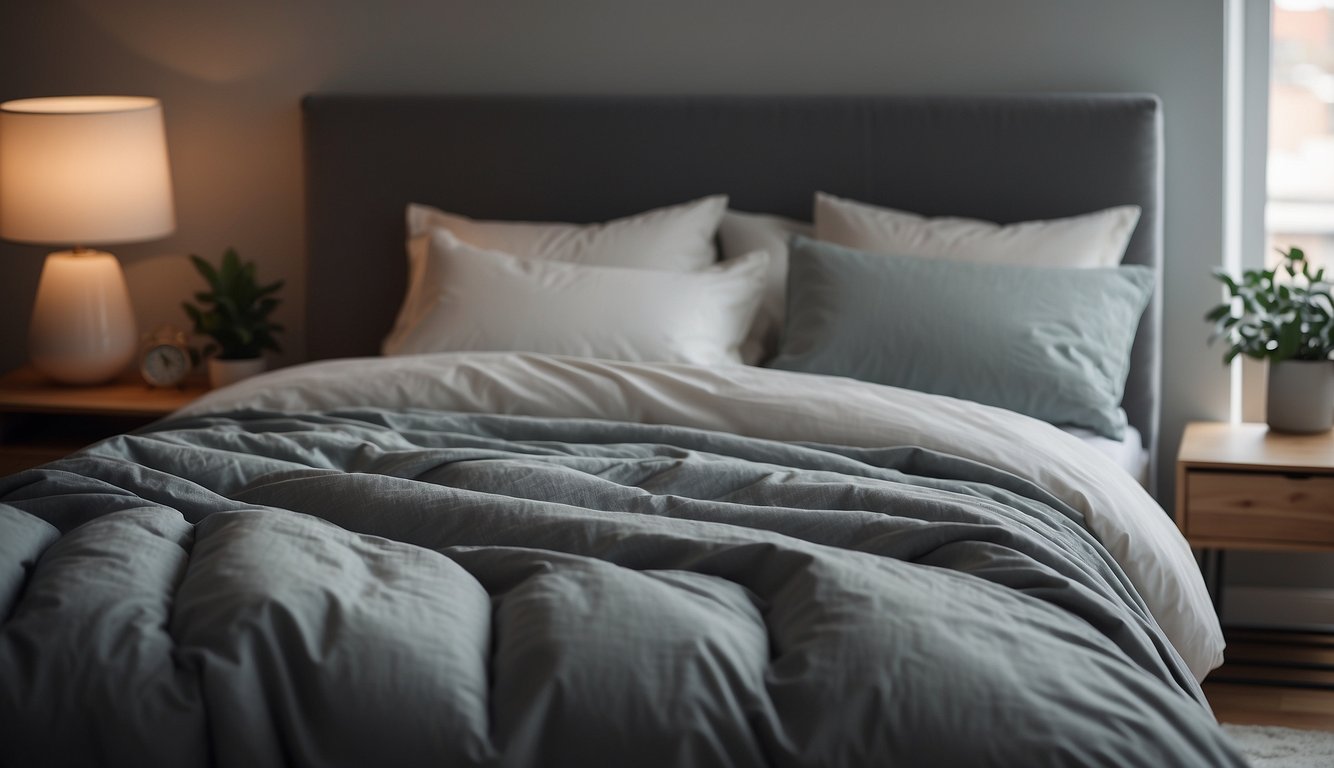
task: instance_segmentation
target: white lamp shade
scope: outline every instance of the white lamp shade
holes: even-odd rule
[[[143,97],[93,96],[26,99],[0,103],[0,237],[21,242],[70,245],[104,245],[155,239],[169,234],[175,227],[166,141],[161,106],[157,99]]]

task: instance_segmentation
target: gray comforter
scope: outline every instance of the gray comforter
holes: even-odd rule
[[[873,450],[785,444],[683,428],[575,420],[362,410],[300,415],[250,412],[168,421],[0,483],[0,765],[1117,765],[1242,765],[1209,714],[1198,688],[1117,566],[1070,508],[1026,481],[968,461],[910,447]]]

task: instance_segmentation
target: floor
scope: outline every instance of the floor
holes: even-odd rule
[[[1240,724],[1269,725],[1334,731],[1334,635],[1295,633],[1276,633],[1230,630],[1227,634],[1227,663],[1210,674],[1204,685],[1204,691],[1219,721]],[[1267,685],[1247,685],[1236,682],[1242,680],[1272,683]]]

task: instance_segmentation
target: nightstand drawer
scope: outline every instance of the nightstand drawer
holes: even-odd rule
[[[202,383],[193,382],[183,388],[153,389],[145,385],[134,371],[125,378],[100,386],[66,386],[49,383],[29,368],[0,375],[0,477],[55,460],[94,442],[144,426],[191,402],[207,391]]]
[[[1189,508],[1187,536],[1208,539],[1232,539],[1256,542],[1292,543],[1311,546],[1334,545],[1334,475],[1316,475],[1196,471],[1187,474]]]

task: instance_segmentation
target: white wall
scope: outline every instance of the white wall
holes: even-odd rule
[[[155,95],[165,102],[178,200],[178,233],[163,242],[115,248],[124,262],[142,325],[183,320],[178,306],[195,280],[183,256],[192,251],[215,258],[228,244],[260,263],[261,278],[286,278],[287,360],[301,359],[302,257],[299,96],[311,90],[549,93],[782,93],[789,94],[1038,91],[1147,91],[1162,96],[1166,122],[1165,393],[1161,476],[1164,499],[1172,498],[1170,461],[1185,420],[1227,417],[1228,383],[1217,351],[1206,348],[1202,311],[1219,296],[1208,272],[1222,260],[1224,4],[1199,0],[831,0],[678,0],[672,3],[616,0],[511,0],[507,2],[315,0],[232,0],[207,3],[170,0],[47,0],[4,3],[0,11],[0,98],[99,92]],[[23,337],[44,249],[0,244],[0,369],[23,362]]]

